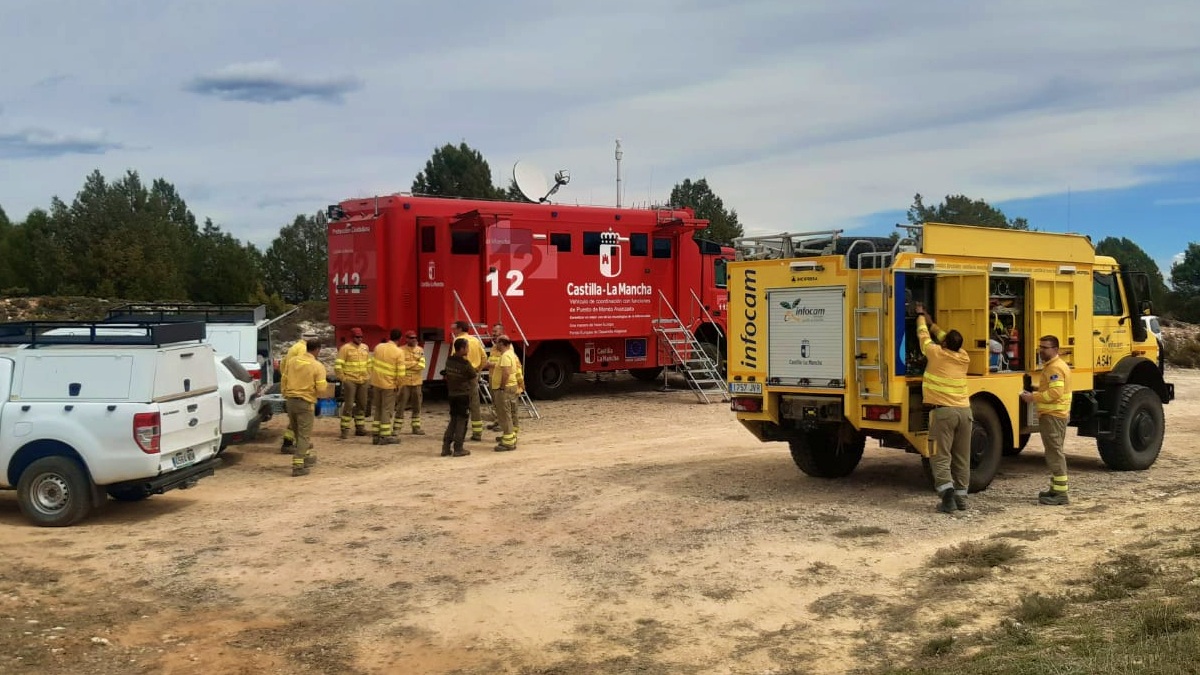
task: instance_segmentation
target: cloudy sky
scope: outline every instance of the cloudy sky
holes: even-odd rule
[[[264,244],[296,214],[352,197],[406,190],[437,145],[464,140],[484,154],[501,184],[517,159],[573,174],[561,201],[615,204],[614,139],[622,139],[626,205],[663,200],[681,179],[705,177],[753,234],[841,227],[880,230],[898,221],[916,191],[935,202],[950,192],[985,199],[1041,229],[1132,237],[1165,266],[1200,230],[1200,3],[1187,0],[1021,0],[965,1],[625,0],[571,3],[542,0],[415,2],[404,0],[208,0],[201,2],[122,0],[4,0],[0,33],[0,204],[15,221],[56,194],[69,202],[92,169],[114,178],[129,168],[174,182],[199,218],[210,217],[240,238]]]

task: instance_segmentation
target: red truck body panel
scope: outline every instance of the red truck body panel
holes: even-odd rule
[[[457,319],[472,321],[485,336],[492,324],[501,323],[525,358],[550,349],[572,353],[574,371],[602,371],[670,365],[670,352],[661,346],[651,321],[676,314],[690,329],[706,336],[716,327],[724,334],[726,299],[723,262],[734,259],[732,249],[693,240],[693,234],[708,225],[689,209],[660,210],[538,204],[400,195],[342,201],[328,226],[330,316],[339,345],[354,327],[362,328],[371,347],[383,339],[391,328],[418,331],[429,361],[427,380],[438,379],[448,351],[451,324]]]

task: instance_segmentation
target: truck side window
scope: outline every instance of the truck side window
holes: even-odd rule
[[[436,252],[436,231],[434,226],[422,226],[420,235],[421,239],[421,253],[432,253]]]
[[[718,288],[727,288],[727,261],[724,259],[715,259],[713,263],[714,267],[714,285]]]
[[[585,231],[583,234],[583,253],[586,255],[599,255],[601,237],[599,232],[591,232]]]
[[[1094,316],[1119,316],[1123,314],[1123,307],[1115,275],[1111,273],[1099,272],[1093,272]]]
[[[571,235],[568,233],[550,233],[550,244],[556,248],[558,252],[571,252]]]
[[[455,231],[451,230],[451,253],[455,254],[478,255],[480,251],[480,236],[478,231],[470,230],[461,230]]]
[[[648,235],[645,233],[634,233],[630,235],[630,254],[633,256],[639,256],[644,257],[648,255]]]
[[[668,238],[659,238],[657,237],[653,239],[653,258],[671,258],[671,240]]]

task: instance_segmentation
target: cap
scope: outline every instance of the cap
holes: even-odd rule
[[[405,338],[417,338],[417,333],[414,331],[405,331]]]
[[[350,334],[354,337],[363,337],[363,332],[361,328],[356,327],[351,329]]]

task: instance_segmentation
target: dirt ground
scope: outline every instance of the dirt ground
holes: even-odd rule
[[[1162,456],[1149,472],[1116,473],[1103,468],[1091,440],[1069,438],[1073,504],[1066,508],[1038,507],[1034,496],[1046,483],[1040,441],[1004,463],[1000,477],[960,515],[937,514],[917,457],[872,446],[852,477],[830,481],[807,478],[795,468],[783,444],[760,444],[738,425],[725,404],[699,405],[688,391],[662,392],[622,376],[596,383],[581,377],[569,398],[539,404],[543,419],[523,421],[519,451],[494,454],[491,443],[472,444],[469,458],[438,457],[446,404],[431,402],[424,437],[405,436],[399,446],[375,447],[364,437],[339,442],[335,418],[318,419],[316,445],[320,463],[308,477],[290,478],[290,459],[277,451],[284,418],[273,419],[258,442],[229,449],[223,469],[191,490],[168,493],[137,504],[112,503],[72,529],[30,527],[19,514],[14,493],[0,493],[0,673],[543,673],[851,673],[903,663],[919,641],[939,632],[963,633],[991,628],[1018,594],[1071,578],[1114,548],[1194,518],[1200,499],[1200,373],[1169,370],[1179,398],[1167,407],[1168,433]],[[934,551],[957,543],[1006,537],[1026,548],[1026,557],[963,589],[939,586],[929,560]]]

